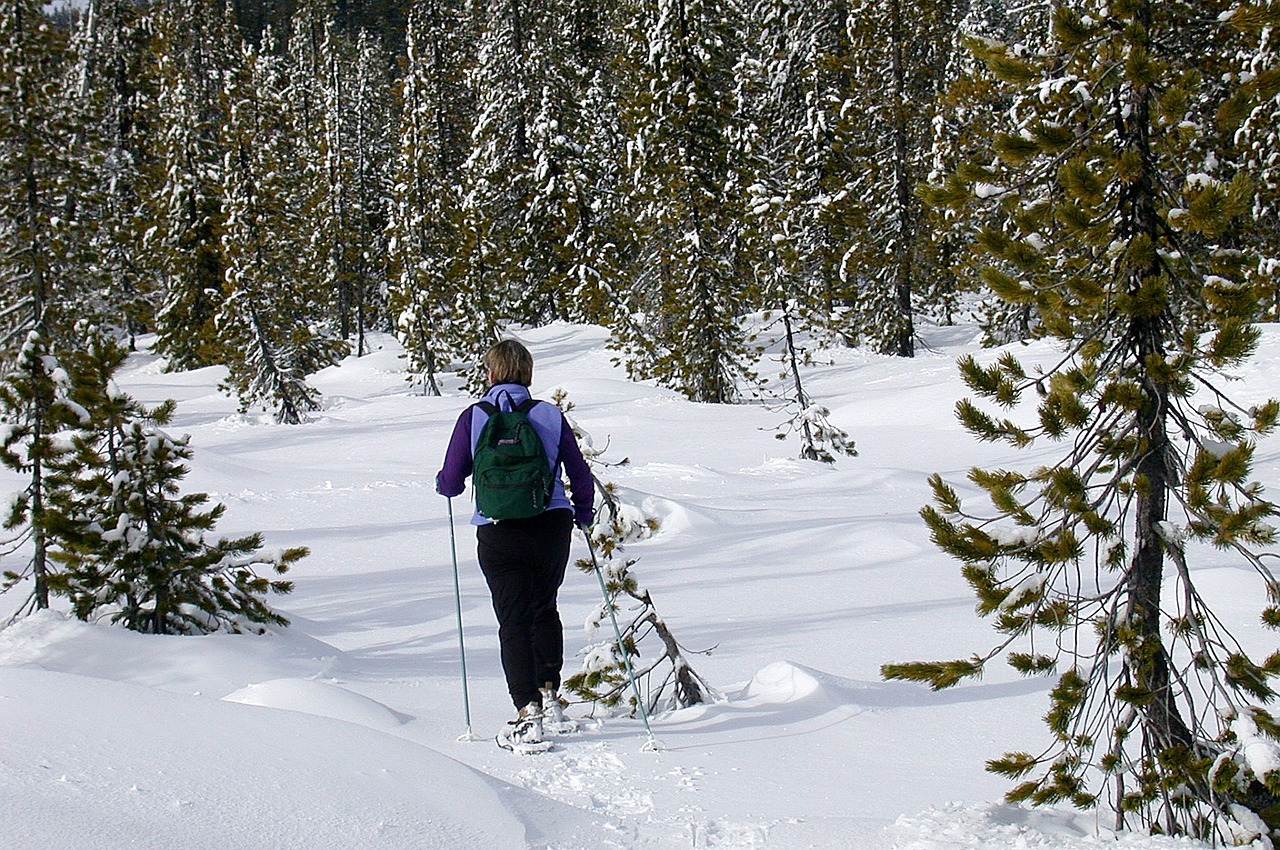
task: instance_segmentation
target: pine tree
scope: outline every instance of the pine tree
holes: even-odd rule
[[[624,238],[617,193],[623,137],[612,106],[614,81],[608,63],[608,28],[610,11],[588,0],[561,0],[537,29],[540,89],[530,129],[531,194],[527,219],[538,247],[539,259],[528,271],[546,291],[547,313],[554,317],[604,321],[612,313],[605,306],[605,293],[617,284],[618,249]]]
[[[390,66],[392,62],[379,40],[366,30],[361,30],[354,44],[355,59],[351,83],[353,108],[350,132],[354,153],[353,171],[358,247],[350,292],[344,292],[340,301],[339,328],[344,338],[355,337],[354,349],[357,356],[368,353],[367,335],[370,330],[390,331],[384,294],[389,279],[386,236],[388,214],[387,203],[390,192],[390,166],[394,153]]]
[[[471,250],[464,256],[463,280],[482,282],[483,291],[470,290],[489,319],[536,324],[564,316],[563,298],[572,258],[568,238],[583,207],[580,192],[591,182],[578,173],[577,110],[585,85],[571,42],[557,27],[571,22],[564,3],[534,4],[524,0],[503,0],[486,5],[470,85],[478,106],[471,147],[462,175],[464,242]]]
[[[57,535],[58,515],[51,507],[69,482],[55,471],[71,449],[61,433],[87,425],[88,414],[72,399],[72,379],[55,355],[46,336],[35,330],[30,331],[13,367],[0,384],[0,417],[6,426],[0,448],[0,463],[20,476],[25,483],[13,500],[4,519],[4,529],[14,535],[0,543],[2,554],[29,553],[29,559],[22,570],[5,570],[0,591],[6,591],[27,580],[33,582],[29,601],[18,609],[19,615],[29,606],[40,609],[49,608],[51,575],[56,571],[49,555]]]
[[[755,4],[747,17],[757,25],[745,35],[734,73],[737,110],[744,119],[734,128],[730,155],[742,177],[745,199],[738,266],[750,276],[749,301],[767,308],[805,303],[805,256],[800,246],[803,235],[803,209],[809,199],[804,196],[803,162],[810,149],[799,126],[804,117],[796,77],[805,58],[793,38],[804,39],[805,17],[787,0],[764,0]]]
[[[1006,302],[1033,304],[1046,334],[1065,345],[1060,364],[1031,374],[1010,353],[988,366],[963,358],[962,374],[975,395],[1011,410],[1032,390],[1039,396],[1034,425],[994,415],[968,399],[957,405],[961,421],[980,439],[1025,447],[1038,440],[1066,443],[1061,458],[1028,471],[974,469],[969,478],[992,502],[987,513],[962,503],[957,489],[934,476],[935,504],[922,511],[938,545],[964,563],[964,574],[1003,638],[993,650],[966,660],[886,665],[884,675],[946,687],[981,672],[988,661],[1002,654],[1022,674],[1058,672],[1046,720],[1053,739],[1039,754],[1016,752],[988,763],[991,770],[1022,781],[1008,794],[1010,800],[1112,807],[1118,825],[1211,838],[1224,835],[1233,822],[1269,818],[1280,791],[1280,773],[1256,754],[1275,751],[1278,726],[1267,709],[1280,655],[1253,661],[1199,591],[1191,563],[1213,545],[1260,572],[1268,593],[1263,623],[1280,625],[1275,579],[1259,551],[1277,542],[1271,519],[1278,511],[1249,477],[1256,437],[1274,430],[1280,405],[1273,400],[1242,410],[1221,387],[1225,371],[1248,359],[1259,338],[1253,322],[1268,284],[1249,255],[1231,242],[1235,228],[1249,229],[1250,195],[1248,175],[1230,172],[1213,116],[1229,93],[1221,64],[1238,35],[1219,20],[1217,4],[1132,2],[1056,7],[1050,50],[1029,53],[988,42],[974,45],[1012,97],[1006,125],[993,141],[996,161],[963,166],[930,200],[998,221],[979,230],[978,243],[992,258],[983,280]]]
[[[357,353],[365,353],[365,331],[371,327],[390,328],[378,300],[386,281],[385,259],[386,199],[389,193],[388,168],[394,153],[391,131],[389,62],[374,39],[362,32],[352,37],[343,32],[334,18],[328,19],[319,52],[322,138],[323,165],[322,195],[317,208],[317,241],[326,257],[322,289],[330,319],[340,337],[355,340]]]
[[[579,140],[578,107],[585,85],[571,76],[571,72],[544,80],[529,129],[531,177],[526,226],[535,237],[538,253],[536,260],[528,265],[527,279],[539,281],[547,302],[545,308],[530,302],[530,315],[563,318],[570,313],[565,297],[586,277],[588,281],[601,274],[603,264],[599,258],[585,256],[585,251],[598,247],[593,230],[591,193],[598,185],[589,165],[581,159],[585,149]]]
[[[845,141],[861,152],[856,170],[847,176],[843,191],[860,202],[866,224],[847,249],[844,274],[858,283],[857,309],[864,337],[885,352],[908,358],[915,354],[915,302],[922,296],[925,282],[939,265],[929,231],[925,228],[916,186],[928,173],[933,124],[950,35],[955,25],[954,3],[945,1],[909,4],[900,0],[856,0],[850,3],[848,22],[851,43],[849,78],[850,88],[839,103]]]
[[[740,239],[745,180],[733,161],[734,143],[741,129],[733,71],[742,53],[743,25],[737,9],[727,0],[659,1],[653,9],[642,3],[629,4],[620,106],[628,139],[629,195],[637,252],[629,266],[627,300],[620,312],[614,335],[633,377],[658,379],[696,401],[722,403],[737,399],[741,379],[752,380],[755,351],[747,347],[739,320],[746,309]]]
[[[595,79],[586,58],[593,57],[594,7],[578,0],[536,5],[523,0],[506,0],[489,4],[475,21],[479,32],[475,60],[467,78],[477,106],[470,147],[461,175],[456,257],[449,274],[455,297],[450,330],[457,347],[473,352],[494,339],[504,322],[534,324],[567,317],[580,307],[567,305],[570,293],[585,293],[588,305],[599,301],[599,284],[608,271],[612,241],[598,225],[600,175],[608,173],[608,162],[590,161],[587,154],[598,154],[601,135],[586,122],[582,106]]]
[[[226,181],[221,205],[226,214],[221,249],[225,269],[224,298],[218,309],[216,331],[229,370],[225,384],[235,392],[244,407],[263,402],[273,408],[278,422],[296,424],[319,406],[318,392],[306,382],[307,375],[333,363],[346,352],[346,341],[327,338],[317,331],[307,296],[310,281],[297,278],[293,263],[311,234],[292,206],[288,161],[283,155],[292,123],[283,119],[291,107],[282,97],[286,90],[276,57],[261,54],[247,44],[236,74],[231,77],[228,90],[229,114],[220,145],[228,152],[221,171]]]
[[[1246,239],[1256,245],[1261,272],[1274,275],[1280,264],[1280,158],[1276,152],[1280,150],[1280,10],[1275,3],[1239,3],[1231,9],[1230,23],[1250,36],[1238,55],[1238,68],[1232,70],[1232,78],[1240,83],[1238,91],[1222,108],[1221,117],[1227,129],[1234,131],[1237,144],[1233,159],[1254,181],[1254,224]],[[1267,304],[1267,317],[1272,321],[1280,320],[1280,288],[1275,288]]]
[[[463,208],[462,217],[466,231],[463,278],[479,312],[491,322],[498,319],[495,308],[512,315],[524,310],[535,313],[544,308],[547,290],[528,274],[528,266],[538,249],[525,222],[532,191],[532,155],[530,135],[540,78],[536,68],[536,13],[525,0],[501,0],[484,5],[483,16],[476,21],[480,28],[480,39],[469,85],[477,104],[476,121],[471,133],[472,144],[462,175]]]
[[[568,286],[571,293],[565,300],[564,311],[571,320],[612,326],[620,305],[625,303],[626,277],[623,270],[628,258],[635,255],[635,237],[626,214],[626,202],[621,189],[624,184],[626,143],[617,112],[617,82],[609,67],[594,67],[584,61],[584,72],[590,75],[578,114],[578,134],[574,144],[581,146],[577,189],[580,193],[567,240],[569,252]]]
[[[100,269],[105,285],[79,304],[78,316],[83,319],[89,309],[134,335],[150,328],[157,303],[158,264],[145,247],[144,237],[150,224],[144,200],[153,191],[147,180],[147,137],[151,130],[155,69],[149,53],[150,40],[139,5],[128,0],[93,0],[75,29],[69,91],[85,119],[76,134],[90,140],[102,151],[92,162],[94,208],[86,212],[96,224],[89,235],[92,260]]]
[[[289,106],[283,119],[289,125],[284,137],[276,142],[285,156],[288,175],[289,206],[298,219],[298,234],[303,240],[294,246],[293,270],[295,279],[305,283],[309,315],[321,319],[326,336],[341,336],[333,317],[332,278],[334,254],[329,228],[330,192],[326,96],[328,31],[334,14],[331,0],[306,0],[299,3],[289,21],[282,70],[286,86],[280,98]]]
[[[437,376],[453,359],[464,359],[468,354],[459,348],[460,339],[452,333],[453,291],[450,281],[454,250],[458,238],[460,173],[467,143],[463,129],[471,124],[465,79],[468,51],[466,18],[455,0],[422,0],[411,10],[406,37],[407,49],[405,73],[399,87],[400,126],[389,215],[389,262],[393,278],[389,304],[409,360],[408,370],[419,377],[425,392],[439,396]]]
[[[68,332],[83,301],[101,285],[96,266],[86,252],[90,244],[87,215],[95,206],[93,181],[88,166],[100,153],[81,131],[85,117],[67,90],[65,73],[70,56],[65,40],[42,14],[41,4],[24,0],[0,1],[0,149],[0,352],[11,358],[26,344],[33,329],[51,344]]]
[[[156,317],[156,351],[167,356],[170,368],[180,370],[219,363],[224,356],[215,327],[215,317],[221,304],[225,265],[221,250],[225,213],[221,205],[225,153],[220,144],[220,128],[228,121],[223,93],[240,51],[236,47],[236,34],[224,4],[215,0],[175,0],[150,6],[158,67],[158,87],[152,155],[156,189],[149,200],[154,225],[147,237],[162,269],[163,296]]]
[[[1008,44],[1016,35],[1009,14],[1001,0],[984,0],[972,3],[952,36],[942,77],[937,111],[933,120],[928,183],[939,183],[963,163],[988,161],[991,157],[989,141],[990,129],[1009,105],[989,76],[980,73],[981,63],[964,45],[970,39],[989,39]],[[959,273],[987,260],[968,248],[981,222],[968,218],[957,220],[948,208],[932,206],[924,210],[923,226],[929,229],[938,254],[938,269],[922,283],[927,288],[923,301],[938,310],[938,318],[949,325],[961,309],[964,283],[975,276]],[[1026,305],[1008,305],[979,289],[965,306],[974,312],[984,331],[986,345],[997,345],[1030,338],[1035,319]]]
[[[263,597],[268,593],[288,593],[293,583],[269,576],[283,574],[308,551],[297,547],[273,556],[258,553],[263,542],[260,534],[211,541],[206,539],[226,509],[221,504],[205,510],[207,495],[179,493],[192,453],[187,437],[175,438],[164,431],[176,406],[171,400],[149,410],[116,388],[113,377],[128,353],[103,333],[88,328],[85,344],[69,362],[79,396],[90,416],[74,439],[74,451],[57,464],[64,483],[52,505],[59,520],[54,559],[63,566],[52,582],[53,590],[70,598],[75,615],[86,620],[107,619],[133,630],[158,634],[199,634],[217,630],[237,632],[269,625],[287,626],[287,620],[268,606]]]
[[[93,207],[93,182],[86,167],[97,154],[91,139],[76,131],[84,118],[68,95],[64,73],[70,61],[65,41],[42,14],[41,4],[24,0],[0,1],[0,352],[17,353],[0,390],[0,412],[7,426],[0,449],[0,462],[20,475],[24,482],[5,519],[5,527],[16,535],[4,544],[7,552],[30,552],[30,559],[22,571],[6,570],[3,585],[6,589],[27,578],[32,581],[31,605],[48,608],[50,564],[48,558],[51,519],[45,508],[58,483],[48,469],[66,449],[57,433],[78,423],[78,411],[68,403],[69,379],[53,354],[58,340],[67,338],[79,303],[97,287],[96,268],[85,253],[89,245],[85,216]]]
[[[845,343],[857,333],[850,324],[853,289],[843,270],[848,246],[862,227],[866,217],[843,186],[855,164],[854,149],[842,141],[844,119],[837,107],[850,87],[847,5],[843,0],[757,0],[749,17],[753,25],[751,45],[738,68],[742,107],[754,130],[751,150],[739,150],[752,169],[747,193],[745,241],[760,307],[774,311],[790,306],[795,322],[832,343]]]
[[[621,271],[627,257],[633,254],[633,235],[620,189],[624,182],[626,141],[618,114],[615,26],[618,9],[586,0],[564,0],[559,31],[552,30],[551,43],[556,47],[552,90],[560,100],[556,110],[542,110],[548,120],[539,125],[553,130],[543,145],[558,172],[543,185],[562,187],[559,217],[563,220],[564,244],[558,249],[563,269],[563,292],[557,300],[561,314],[574,321],[611,325],[625,280]]]
[[[787,395],[785,407],[791,412],[790,418],[775,436],[780,440],[786,439],[788,431],[799,433],[801,445],[800,458],[833,464],[837,455],[858,456],[855,446],[847,433],[830,422],[830,410],[823,405],[814,401],[805,390],[800,372],[801,366],[807,359],[797,338],[793,316],[799,312],[794,303],[789,303],[783,307],[775,325],[782,324],[781,359],[784,367],[783,380],[789,373],[792,386]]]
[[[316,158],[323,152],[324,130],[323,117],[324,111],[325,49],[328,27],[334,13],[332,0],[301,0],[288,21],[288,28],[279,32],[286,33],[286,58],[290,79],[290,100],[300,120],[298,129],[304,147]]]
[[[580,570],[590,573],[599,568],[605,597],[586,623],[592,634],[611,616],[623,615],[619,627],[620,637],[590,645],[582,651],[583,669],[565,679],[565,689],[605,708],[613,708],[632,698],[628,669],[647,694],[645,712],[681,708],[721,698],[717,691],[693,670],[667,622],[659,615],[650,592],[640,585],[631,569],[637,560],[621,558],[626,544],[651,537],[659,529],[659,521],[623,501],[616,486],[593,471],[592,480],[603,506],[589,531],[594,557],[577,562]],[[588,462],[603,467],[602,451],[595,449],[591,437],[570,417],[570,424]],[[652,635],[662,647],[652,658],[641,661],[641,644]],[[552,398],[568,417],[573,405],[562,391]]]

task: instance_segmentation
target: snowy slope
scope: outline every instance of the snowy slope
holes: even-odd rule
[[[0,843],[17,848],[211,847],[886,848],[1171,848],[1193,844],[1138,836],[1096,838],[1093,815],[1014,809],[997,803],[1007,785],[981,766],[1006,750],[1039,747],[1049,682],[995,668],[983,681],[942,692],[878,679],[885,661],[960,657],[992,644],[956,566],[932,547],[916,511],[930,500],[925,478],[936,470],[958,485],[973,464],[1032,464],[1042,455],[976,444],[956,425],[951,407],[962,394],[953,359],[972,345],[972,329],[938,329],[929,350],[911,362],[842,350],[806,372],[806,387],[856,442],[861,455],[830,466],[795,460],[796,445],[772,437],[783,414],[765,405],[695,405],[664,389],[626,381],[598,328],[558,325],[523,333],[538,362],[533,391],[543,397],[562,386],[576,406],[573,415],[620,466],[607,471],[628,500],[662,519],[662,533],[628,549],[660,612],[692,655],[694,667],[724,694],[724,701],[656,717],[652,728],[666,750],[651,754],[639,721],[601,717],[551,755],[520,759],[486,743],[465,742],[446,502],[431,487],[449,429],[465,399],[454,382],[443,399],[409,395],[395,343],[317,375],[327,408],[308,425],[281,427],[217,394],[218,369],[167,375],[152,355],[134,356],[121,383],[142,401],[180,400],[173,431],[191,434],[196,457],[186,485],[228,505],[219,533],[264,531],[269,548],[307,544],[314,553],[295,568],[296,593],[274,600],[294,626],[270,636],[145,637],[47,612],[0,632]],[[474,559],[465,499],[455,501],[473,730],[489,738],[511,714],[497,661],[494,619]],[[1200,571],[1214,600],[1254,647],[1271,646],[1256,624],[1261,592],[1250,574],[1211,552]],[[1280,387],[1280,328],[1268,327],[1260,356],[1241,372],[1240,398],[1251,403]],[[594,578],[573,573],[560,595],[570,653],[592,641],[581,629],[599,594]],[[1271,437],[1260,446],[1256,478],[1280,489],[1280,442]],[[1052,358],[1050,348],[1018,347],[1028,363]],[[0,614],[18,601],[0,596]]]

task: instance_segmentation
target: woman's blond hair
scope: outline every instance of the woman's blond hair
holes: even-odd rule
[[[483,357],[483,364],[488,372],[492,384],[513,383],[528,387],[532,384],[533,364],[532,355],[524,345],[514,339],[506,339],[490,347]]]

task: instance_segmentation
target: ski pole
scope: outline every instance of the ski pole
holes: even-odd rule
[[[615,636],[618,649],[623,661],[634,697],[643,722],[647,737],[647,743],[642,747],[642,751],[656,752],[664,749],[663,745],[654,738],[643,699],[639,691],[632,664],[625,648],[612,601],[611,602],[603,575],[588,528],[581,526],[589,551],[594,571],[597,577],[602,594],[604,606],[609,615]]]
[[[464,716],[466,725],[466,732],[457,739],[460,741],[472,741],[481,740],[473,732],[470,712],[465,649],[458,563],[454,520],[451,497],[447,497],[451,549],[455,595],[458,635],[461,665]]]

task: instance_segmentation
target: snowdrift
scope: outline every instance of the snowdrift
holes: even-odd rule
[[[773,438],[782,415],[773,405],[693,405],[667,390],[624,378],[599,328],[559,325],[520,334],[536,356],[535,395],[566,390],[576,419],[606,451],[607,475],[632,506],[662,521],[658,534],[628,547],[634,570],[697,669],[726,699],[653,718],[664,752],[649,754],[640,722],[569,707],[584,729],[545,757],[518,758],[487,742],[512,714],[497,659],[496,627],[468,528],[456,525],[473,727],[484,742],[465,743],[447,504],[432,489],[450,427],[467,398],[454,380],[440,399],[411,394],[395,340],[314,376],[326,406],[308,425],[281,426],[218,393],[219,369],[171,375],[152,354],[137,354],[123,371],[121,386],[144,403],[179,400],[172,432],[190,434],[196,457],[186,486],[228,506],[218,534],[264,533],[268,548],[308,545],[313,552],[292,571],[296,592],[272,600],[293,626],[266,636],[146,637],[46,611],[0,632],[0,846],[24,850],[367,848],[591,848],[855,848],[859,850],[1084,850],[1101,846],[1148,850],[1192,847],[1189,842],[1107,833],[1104,821],[1072,811],[1030,811],[998,804],[1007,784],[983,770],[984,761],[1013,749],[1036,751],[1048,737],[1041,721],[1052,681],[993,668],[983,680],[940,693],[878,677],[883,662],[967,656],[994,640],[956,566],[933,547],[918,516],[933,472],[959,483],[972,465],[1034,465],[1044,456],[973,443],[954,420],[953,402],[964,395],[953,361],[977,336],[972,329],[941,329],[913,362],[848,350],[821,353],[804,376],[806,389],[856,441],[860,456],[827,465],[797,460],[795,444]],[[1270,652],[1275,639],[1256,626],[1263,589],[1224,553],[1197,561],[1201,587],[1251,650]],[[1280,328],[1268,326],[1258,356],[1238,371],[1238,397],[1253,404],[1280,387]],[[560,596],[569,655],[595,641],[578,627],[599,602],[595,578],[571,571]],[[1280,484],[1280,438],[1261,442],[1254,475],[1274,497]],[[1046,344],[1016,347],[1028,364],[1057,357]],[[18,602],[0,595],[0,619]]]

